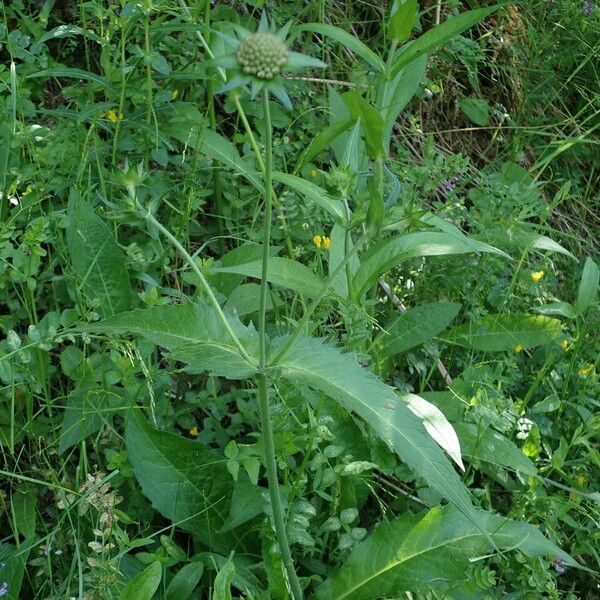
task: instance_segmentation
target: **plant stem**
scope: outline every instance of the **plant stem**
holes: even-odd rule
[[[136,201],[138,208],[146,220],[148,221],[161,232],[178,251],[199,279],[202,287],[207,295],[218,316],[235,345],[243,358],[251,364],[256,366],[253,360],[242,345],[239,339],[233,330],[230,324],[213,292],[208,282],[196,264],[192,257],[171,232],[167,229],[151,214],[149,210],[145,210],[140,203]]]
[[[266,310],[268,287],[268,270],[270,237],[272,217],[272,132],[269,102],[269,94],[267,90],[263,90],[263,117],[265,125],[265,134],[264,189],[265,194],[264,213],[263,242],[261,283],[259,303],[258,325],[259,341],[259,367],[262,371],[266,366],[266,336],[265,332]]]
[[[269,92],[264,89],[263,98],[265,133],[264,186],[265,194],[261,286],[260,291],[258,322],[259,344],[259,373],[257,377],[257,385],[259,409],[264,448],[264,452],[275,531],[284,566],[287,573],[294,600],[302,600],[303,594],[294,566],[286,531],[279,487],[272,422],[270,412],[268,382],[266,372],[267,363],[266,354],[266,305],[267,299],[270,234],[272,218],[272,132],[269,103]]]

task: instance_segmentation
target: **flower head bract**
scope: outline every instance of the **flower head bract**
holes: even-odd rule
[[[295,71],[309,67],[323,68],[327,65],[319,60],[306,55],[288,50],[287,38],[291,22],[277,31],[274,30],[263,12],[258,29],[253,33],[238,25],[234,26],[237,38],[220,32],[217,33],[229,48],[230,53],[215,58],[212,64],[227,70],[228,80],[218,92],[222,93],[238,88],[246,88],[250,85],[250,91],[253,98],[265,89],[274,95],[286,108],[291,109],[291,102],[285,87],[285,79],[280,75],[284,71]]]

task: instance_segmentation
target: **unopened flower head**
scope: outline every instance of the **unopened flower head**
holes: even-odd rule
[[[261,79],[271,79],[278,74],[287,61],[289,54],[284,43],[276,35],[269,33],[257,33],[247,37],[236,52],[236,57],[245,74],[251,74]]]
[[[228,71],[227,83],[218,91],[222,93],[238,88],[245,88],[249,83],[252,97],[265,90],[273,94],[287,108],[291,108],[291,101],[285,89],[285,81],[281,76],[282,71],[294,71],[309,67],[321,68],[327,66],[321,60],[288,50],[286,39],[291,23],[277,31],[273,30],[263,13],[257,32],[251,32],[236,25],[237,38],[218,31],[219,36],[229,47],[230,53],[215,58],[211,63]]]

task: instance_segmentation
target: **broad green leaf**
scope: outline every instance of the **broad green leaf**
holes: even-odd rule
[[[454,423],[454,428],[459,438],[463,455],[468,459],[482,461],[514,471],[522,472],[528,475],[537,476],[537,470],[535,466],[512,441],[490,427],[478,427],[475,423]]]
[[[255,313],[259,310],[260,292],[260,284],[249,283],[247,284],[242,284],[235,288],[230,295],[225,304],[225,308],[233,314],[241,317],[250,314]],[[272,293],[267,295],[267,300],[266,309],[270,310],[274,307],[273,298],[276,296]]]
[[[235,574],[235,568],[233,562],[227,562],[220,570],[215,578],[212,599],[215,600],[232,600],[231,587]]]
[[[262,178],[250,162],[241,158],[235,145],[224,137],[217,133],[207,128],[205,128],[201,134],[201,138],[200,152],[213,159],[222,163],[237,172],[243,175],[261,194],[263,190],[263,183]]]
[[[410,308],[401,314],[389,324],[385,326],[383,332],[375,339],[376,355],[383,357],[389,357],[404,352],[409,349],[420,345],[428,341],[445,329],[457,316],[461,306],[460,304],[448,302],[436,302]]]
[[[350,167],[352,173],[368,169],[368,159],[365,142],[360,133],[361,128],[360,123],[353,119],[347,106],[343,99],[342,95],[331,85],[328,90],[328,112],[330,116],[330,122],[351,120],[354,124],[353,130],[345,132],[332,142],[331,147],[338,165],[345,167]]]
[[[196,304],[188,303],[177,305],[169,305],[130,311],[86,327],[87,331],[100,331],[108,334],[119,335],[130,333],[143,336],[157,345],[165,347],[170,350],[174,358],[188,364],[193,372],[207,372],[234,379],[243,379],[255,373],[255,367],[242,356],[219,318],[212,307],[202,303]],[[256,331],[251,327],[247,327],[234,315],[227,315],[228,322],[252,358],[256,356],[258,340]]]
[[[567,302],[555,302],[549,304],[538,307],[535,308],[535,311],[539,313],[544,315],[551,316],[556,315],[563,316],[570,319],[575,319],[577,316],[577,312],[574,306]]]
[[[100,43],[105,42],[102,38],[91,31],[82,28],[72,24],[70,25],[62,25],[55,27],[46,33],[38,40],[36,40],[35,44],[41,44],[51,39],[61,38],[70,36],[81,35]]]
[[[393,79],[400,70],[418,57],[428,53],[444,44],[449,40],[463,32],[495,12],[501,7],[493,6],[469,11],[463,13],[444,22],[423,34],[409,44],[406,44],[403,48],[397,55],[390,69],[387,74],[387,79]]]
[[[114,86],[105,78],[94,73],[80,69],[63,67],[56,67],[43,70],[27,75],[26,79],[33,78],[48,78],[50,77],[75,79],[91,81],[112,92],[116,93]]]
[[[37,495],[36,490],[31,484],[21,484],[12,492],[11,505],[15,528],[18,535],[27,538],[31,538],[35,536],[36,529],[37,501]],[[0,579],[3,577],[0,571]]]
[[[63,453],[69,448],[79,443],[87,437],[100,430],[103,425],[109,422],[111,414],[120,406],[124,404],[124,399],[117,388],[111,389],[93,386],[89,387],[76,388],[69,394],[65,408],[59,439],[59,454]]]
[[[559,320],[544,316],[538,316],[523,314],[495,314],[473,319],[468,323],[455,327],[443,336],[444,339],[455,344],[483,351],[512,351],[519,348],[526,349],[556,341],[561,332],[561,324]]]
[[[399,455],[401,459],[431,486],[457,507],[477,524],[477,517],[471,504],[468,492],[443,452],[426,432],[420,420],[396,394],[393,388],[389,387],[367,370],[359,366],[350,356],[341,354],[337,348],[314,338],[299,338],[277,365],[284,377],[294,384],[304,384],[322,392],[342,405],[347,411],[356,413],[369,424],[383,441]],[[277,347],[272,353],[277,356]],[[286,343],[284,337],[280,343]]]
[[[134,410],[127,422],[125,436],[128,456],[142,490],[155,509],[178,526],[196,534],[202,542],[214,547],[218,551],[227,551],[231,548],[228,537],[216,534],[226,521],[234,483],[225,468],[225,459],[221,454],[197,441],[154,429],[138,410]]]
[[[383,144],[383,121],[382,116],[379,111],[366,101],[355,89],[342,95],[343,100],[346,104],[353,118],[359,120],[361,125],[367,148],[367,152],[372,160],[385,158],[386,154]]]
[[[322,208],[334,217],[339,222],[344,224],[347,220],[343,203],[338,199],[331,197],[325,190],[314,184],[300,177],[279,172],[272,173],[273,180],[281,183],[302,195],[308,200],[313,202]]]
[[[393,4],[391,16],[389,20],[388,30],[391,41],[398,43],[406,41],[410,37],[413,25],[417,14],[418,8],[417,0],[405,0],[402,4],[398,0]]]
[[[125,263],[125,255],[114,239],[110,230],[101,218],[96,215],[89,203],[72,191],[69,199],[67,212],[69,223],[66,232],[66,239],[72,265],[84,294],[92,301],[98,302],[97,311],[103,318],[126,310],[130,308],[131,286]]]
[[[453,507],[446,506],[436,508],[418,515],[407,514],[391,522],[381,524],[370,536],[357,545],[343,565],[320,586],[311,600],[372,600],[385,597],[397,597],[402,591],[416,591],[423,589],[441,588],[465,578],[470,559],[485,555],[493,550],[489,540],[462,514]],[[528,556],[561,557],[569,566],[580,567],[577,562],[544,536],[537,528],[525,523],[506,519],[488,512],[476,511],[477,517],[498,548],[508,550],[518,549]]]
[[[473,123],[480,126],[485,127],[489,125],[489,103],[486,99],[472,98],[462,98],[460,102],[460,108],[467,118]]]
[[[390,81],[386,81],[383,88],[382,110],[383,124],[383,141],[384,147],[388,152],[389,149],[393,127],[400,113],[410,101],[418,90],[426,69],[428,56],[425,54],[409,64],[398,72],[396,76]]]
[[[237,265],[254,261],[261,260],[262,256],[262,245],[256,244],[245,243],[225,253],[213,266],[226,267]],[[205,272],[205,276],[212,287],[218,292],[229,298],[233,291],[244,279],[243,275],[223,273],[217,273],[213,271]],[[271,245],[270,250],[270,256],[275,256],[279,249]]]
[[[273,600],[290,600],[286,576],[282,558],[278,545],[272,537],[267,534],[263,534],[262,539],[262,554],[264,567],[267,575],[268,586],[269,592]]]
[[[163,133],[200,152],[206,156],[221,163],[247,179],[259,192],[263,192],[263,180],[253,163],[253,162],[241,157],[235,144],[209,128],[203,116],[194,104],[183,102],[177,102],[169,104],[168,122],[160,124]]]
[[[406,402],[409,408],[422,422],[426,430],[429,434],[447,453],[458,466],[464,471],[464,467],[461,456],[461,449],[459,440],[453,427],[439,408],[418,395],[406,393],[408,394],[401,394],[400,398]]]
[[[210,553],[198,553],[193,559],[202,561],[207,568],[223,570],[226,564],[231,563],[234,568],[234,576],[231,585],[237,589],[247,592],[248,597],[260,597],[259,590],[264,589],[260,581],[248,566],[248,561],[240,554],[231,556],[231,554],[227,557],[212,552]],[[258,552],[261,552],[259,547]]]
[[[192,562],[181,567],[170,582],[166,590],[166,600],[187,600],[190,596],[198,584],[202,576],[204,569],[203,563],[199,562]]]
[[[340,43],[345,48],[353,52],[359,56],[378,71],[382,72],[385,67],[383,60],[365,44],[360,40],[351,34],[342,29],[332,25],[317,23],[309,23],[294,27],[294,31],[306,31],[316,33],[330,38]]]
[[[125,585],[120,594],[120,600],[151,600],[159,587],[162,577],[162,566],[160,561],[155,561]]]
[[[597,302],[598,298],[598,289],[600,278],[600,272],[595,262],[589,256],[585,262],[577,296],[575,307],[578,313],[582,314],[591,306]]]
[[[469,238],[464,239],[447,233],[431,232],[417,232],[385,239],[374,244],[361,259],[361,265],[355,276],[353,284],[353,291],[356,298],[360,297],[368,288],[376,282],[380,275],[410,258],[417,257],[489,252],[506,256],[503,252],[485,243]]]
[[[332,142],[345,132],[353,124],[354,120],[352,118],[336,121],[323,129],[312,139],[310,143],[301,154],[295,167],[293,173],[295,174],[299,173],[303,166],[307,163],[311,161],[319,154],[330,146]]]
[[[534,232],[520,229],[513,231],[507,241],[513,246],[522,249],[557,252],[565,255],[577,261],[575,256],[561,245],[548,237]]]
[[[248,480],[247,476],[240,474],[234,486],[229,514],[220,531],[223,532],[229,531],[249,521],[263,512],[263,494],[266,490],[262,486],[255,485]]]
[[[27,562],[31,549],[35,542],[33,538],[21,543],[18,548],[11,544],[0,542],[0,561],[3,565],[0,574],[0,583],[7,583],[7,591],[3,600],[22,600],[23,596],[20,593]]]
[[[289,289],[309,297],[313,297],[319,294],[324,284],[321,278],[316,275],[313,271],[306,266],[296,261],[290,259],[278,257],[273,257],[269,259],[268,281],[272,284]],[[226,267],[216,267],[212,270],[219,273],[234,273],[257,279],[261,279],[262,273],[262,261],[253,261],[247,263]]]

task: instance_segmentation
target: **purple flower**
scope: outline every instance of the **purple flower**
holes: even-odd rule
[[[594,4],[589,0],[585,0],[584,10],[583,13],[585,17],[589,17],[591,14],[594,8]]]
[[[4,583],[0,584],[0,596],[3,596],[7,594],[8,592],[8,583],[6,582],[2,582]]]
[[[554,564],[554,568],[555,570],[558,574],[562,574],[566,572],[566,569],[562,566],[564,562],[564,560],[558,557],[555,560]]]
[[[448,193],[453,191],[454,190],[456,186],[455,179],[453,178],[451,179],[442,181],[441,186],[444,191]]]

